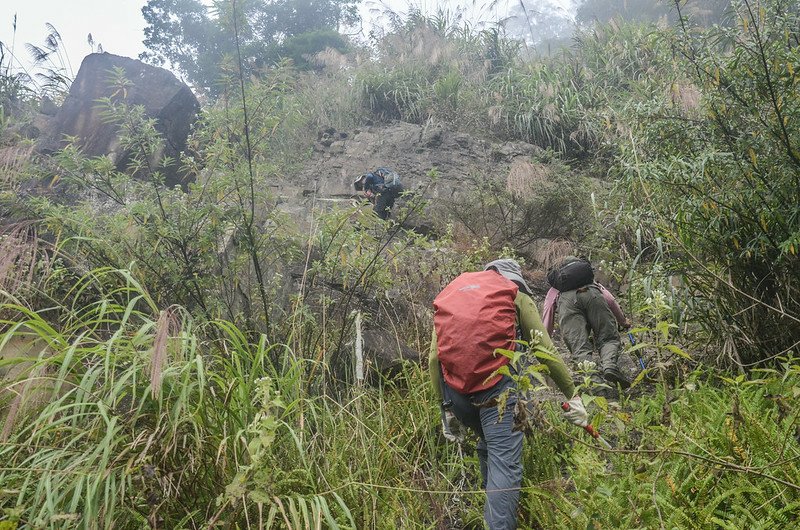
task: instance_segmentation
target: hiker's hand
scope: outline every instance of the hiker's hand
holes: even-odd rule
[[[563,404],[562,407],[565,416],[568,421],[579,427],[585,427],[589,423],[588,418],[588,414],[580,396],[577,395]]]
[[[464,439],[464,427],[452,411],[446,410],[442,412],[442,426],[445,439],[450,442],[462,442]]]
[[[630,320],[626,318],[624,322],[622,323],[620,327],[624,330],[628,330],[631,328],[632,324]]]

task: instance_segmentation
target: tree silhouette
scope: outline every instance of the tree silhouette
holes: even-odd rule
[[[236,50],[233,34],[235,12],[244,67],[249,72],[262,68],[281,57],[281,45],[289,38],[311,32],[338,30],[340,26],[355,23],[358,19],[355,0],[236,0],[236,10],[230,0],[216,0],[210,8],[202,0],[149,0],[142,10],[146,22],[144,43],[147,49],[139,58],[155,64],[170,64],[181,72],[197,88],[216,93],[226,74],[235,70],[233,60]]]

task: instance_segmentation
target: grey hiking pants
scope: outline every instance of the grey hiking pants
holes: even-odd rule
[[[599,350],[601,371],[618,370],[618,361],[621,345],[615,317],[609,308],[599,289],[594,284],[574,290],[562,292],[558,299],[558,305],[559,323],[562,335],[576,362],[592,360],[593,344],[590,338],[590,333],[594,334],[594,342]]]
[[[487,496],[484,508],[484,517],[490,530],[514,530],[517,526],[517,507],[522,477],[522,466],[521,462],[523,438],[522,432],[513,432],[514,415],[513,410],[517,399],[513,392],[509,397],[501,420],[495,403],[482,406],[514,385],[510,378],[504,376],[493,388],[467,395],[460,394],[445,384],[445,400],[453,402],[452,411],[461,423],[474,430],[481,437],[477,447],[483,486]]]
[[[375,198],[374,210],[380,219],[386,220],[390,217],[392,209],[395,203],[396,198],[400,196],[403,190],[402,185],[395,185],[397,186],[380,191]]]
[[[391,214],[391,210],[394,205],[395,197],[391,191],[386,192],[381,192],[375,197],[374,210],[378,217],[383,220],[387,220]]]

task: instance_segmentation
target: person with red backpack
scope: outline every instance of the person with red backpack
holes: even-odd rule
[[[545,330],[527,284],[516,260],[500,259],[487,264],[483,272],[463,273],[445,287],[434,300],[434,329],[429,360],[430,375],[436,394],[442,400],[443,426],[446,437],[457,421],[479,435],[478,452],[483,488],[487,491],[483,517],[491,530],[516,529],[518,500],[522,477],[522,453],[523,433],[514,430],[514,409],[518,399],[514,389],[514,380],[506,375],[498,375],[497,370],[510,362],[507,357],[494,352],[498,349],[514,350],[518,338],[528,342],[537,341],[554,353],[555,348]],[[569,407],[564,407],[566,419],[583,428],[588,422],[588,417],[580,396],[575,395],[575,388],[565,364],[556,357],[541,360],[549,370],[549,374],[568,400]],[[498,409],[502,395],[508,392],[502,415]]]

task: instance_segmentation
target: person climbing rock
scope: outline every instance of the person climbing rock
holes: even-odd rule
[[[363,192],[365,197],[374,205],[374,210],[380,219],[384,220],[388,219],[396,199],[400,196],[403,190],[399,175],[394,171],[385,167],[380,167],[371,172],[363,174],[354,180],[353,184],[356,191]]]
[[[487,264],[483,272],[463,273],[443,289],[434,301],[434,328],[429,358],[430,375],[436,395],[441,399],[443,431],[450,440],[463,424],[479,436],[478,453],[483,488],[487,491],[483,517],[491,530],[515,529],[517,524],[517,507],[522,477],[522,455],[523,433],[514,430],[514,411],[518,398],[514,391],[509,392],[502,415],[497,408],[507,390],[514,390],[514,379],[506,375],[497,375],[496,371],[510,362],[507,357],[494,353],[497,348],[514,349],[517,336],[526,341],[536,340],[555,353],[554,345],[547,335],[517,261],[501,259]],[[565,364],[557,356],[541,361],[549,368],[549,374],[569,401],[564,414],[574,425],[586,426],[588,419],[581,397],[576,395],[572,380]]]
[[[594,274],[590,261],[572,256],[566,256],[559,265],[548,272],[547,280],[551,286],[545,298],[542,314],[544,326],[548,335],[553,333],[556,310],[559,316],[559,326],[563,337],[576,362],[591,361],[595,344],[599,352],[600,362],[600,371],[605,381],[612,385],[618,385],[624,389],[630,386],[629,380],[625,377],[618,364],[621,345],[618,328],[628,329],[631,325],[613,296],[606,288],[594,280]]]

